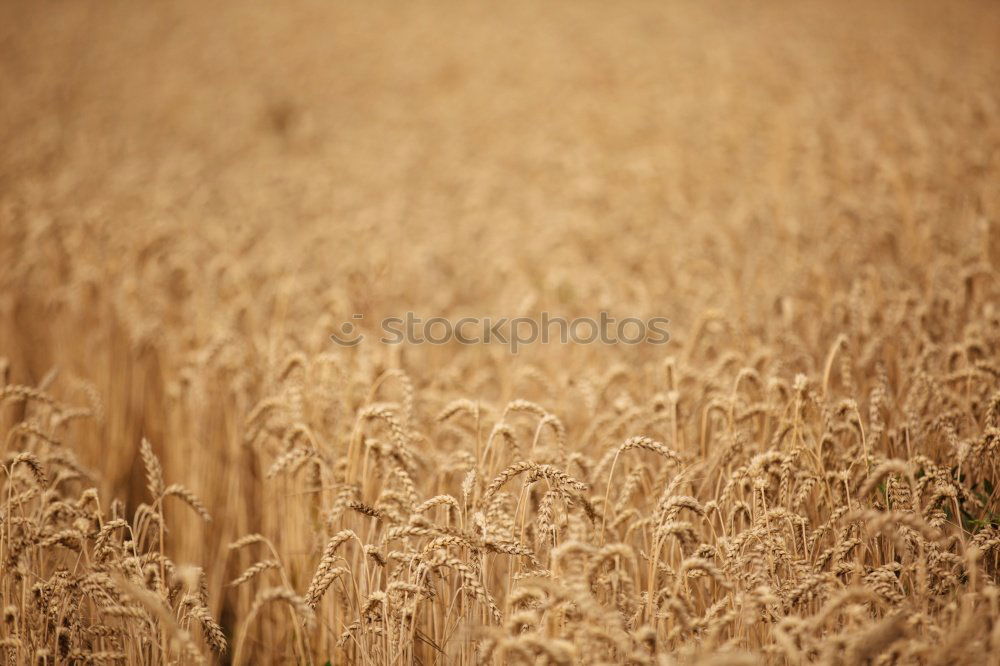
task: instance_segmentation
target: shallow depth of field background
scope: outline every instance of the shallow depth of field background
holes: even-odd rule
[[[139,446],[148,438],[170,483],[182,483],[203,500],[210,524],[179,503],[164,504],[167,557],[205,570],[206,605],[231,644],[224,657],[212,656],[195,622],[170,606],[207,658],[255,662],[462,663],[694,660],[738,652],[769,663],[968,660],[972,664],[999,645],[996,577],[996,454],[1000,344],[1000,5],[993,2],[319,2],[7,2],[0,3],[0,349],[8,383],[42,388],[61,403],[94,412],[59,431],[91,478],[53,489],[72,498],[93,485],[105,509],[120,499],[127,516],[149,498]],[[668,346],[534,346],[513,357],[504,347],[384,346],[370,327],[385,316],[595,316],[604,309],[617,317],[669,317]],[[341,547],[348,572],[317,605],[314,626],[274,604],[252,610],[261,590],[282,585],[304,595],[330,536],[345,528],[382,553],[419,553],[434,537],[454,533],[529,547],[537,560],[442,542],[421,555],[435,564],[436,596],[395,588],[420,562],[376,564],[356,540]],[[5,563],[0,594],[24,619],[0,629],[14,663],[29,663],[35,650],[60,651],[57,627],[23,595],[62,568],[76,573],[94,564],[77,546],[36,547],[54,528],[40,529],[21,575]],[[87,592],[59,590],[94,623],[152,639],[117,645],[70,627],[72,649],[167,661],[194,659],[162,637],[163,620],[103,619]],[[529,458],[580,479],[598,517],[582,515],[579,498],[559,496],[550,534],[538,534],[537,514],[553,480],[510,481],[510,508],[489,504],[488,484],[507,465]],[[429,533],[387,540],[387,529],[419,523],[392,495],[406,473],[419,501],[450,493],[461,509],[428,509]],[[904,548],[905,535],[865,523],[860,510],[911,512],[938,532],[936,545]],[[267,553],[227,545],[252,532],[271,539],[282,564],[235,588],[227,584]],[[658,534],[666,489],[701,506],[673,517],[691,527],[690,543]],[[8,394],[0,410],[0,437],[28,420],[46,428],[48,413]],[[370,339],[353,350],[334,346],[327,336],[355,313],[364,313]],[[6,439],[3,457],[28,449],[44,460],[50,444],[22,431]],[[682,462],[642,449],[605,454],[638,434],[663,442]],[[846,590],[873,587],[872,575],[898,593],[828,605]],[[493,427],[509,422],[520,451],[483,449]],[[504,408],[520,398],[558,419],[562,440],[530,413]],[[516,596],[521,573],[548,571],[529,602]],[[396,507],[378,520],[343,505],[347,501]],[[874,469],[891,458],[903,466],[866,489]],[[390,442],[413,454],[400,473],[392,459]],[[495,600],[503,619],[493,619],[471,577]],[[687,579],[693,556],[717,570]],[[807,549],[804,539],[832,516],[835,523]],[[666,570],[650,564],[650,548],[659,538]],[[16,506],[3,513],[9,553]],[[290,464],[269,475],[277,458],[298,447]],[[761,561],[781,543],[788,561]],[[910,479],[905,502],[886,493]],[[733,550],[733,538],[768,524]],[[766,513],[777,506],[807,521]]]

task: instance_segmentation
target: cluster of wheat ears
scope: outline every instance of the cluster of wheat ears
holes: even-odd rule
[[[792,3],[669,2],[349,3],[40,3],[0,2],[0,500],[0,663],[463,664],[1000,664],[1000,68],[1000,9],[994,2]],[[616,317],[669,317],[667,345],[531,344],[515,355],[502,345],[381,345],[376,324],[382,316],[594,316],[606,310]],[[368,337],[351,349],[328,339],[347,320]]]
[[[242,432],[247,455],[267,462],[261,482],[303,489],[314,547],[303,556],[309,567],[292,566],[267,533],[245,534],[227,546],[242,571],[227,584],[248,591],[250,602],[225,632],[211,611],[204,571],[168,558],[165,506],[176,501],[207,522],[211,513],[191,490],[168,479],[147,440],[140,446],[148,496],[132,510],[99,496],[72,451],[72,423],[102,417],[100,403],[73,409],[54,398],[48,387],[3,383],[5,445],[2,487],[3,649],[10,659],[199,661],[232,648],[234,663],[251,663],[249,640],[263,630],[301,662],[322,654],[369,663],[454,660],[559,663],[654,663],[658,660],[740,655],[832,663],[949,663],[963,657],[986,660],[1000,647],[1000,588],[995,583],[1000,545],[995,487],[1000,410],[995,321],[968,326],[965,339],[945,349],[928,343],[919,306],[886,324],[911,334],[893,344],[892,367],[837,338],[818,376],[796,375],[790,382],[769,373],[766,352],[747,365],[736,354],[722,354],[704,368],[685,357],[669,357],[660,367],[660,389],[638,400],[604,401],[629,371],[615,367],[596,382],[581,382],[578,395],[594,418],[572,435],[556,412],[523,398],[501,405],[458,398],[425,415],[410,378],[398,368],[381,373],[346,433],[328,432],[315,418],[328,394],[316,388],[340,385],[342,369],[335,356],[294,354],[281,366],[275,392],[248,410]],[[855,377],[860,362],[872,369],[869,382]]]

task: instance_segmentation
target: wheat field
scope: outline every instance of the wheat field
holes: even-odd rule
[[[280,3],[3,0],[0,11],[0,655],[9,664],[771,664],[1000,664],[1000,4],[995,2],[569,1],[359,3],[307,0]],[[667,344],[458,344],[382,344],[377,323],[410,311],[425,317],[667,317]],[[352,348],[331,340],[347,321],[366,339]]]

